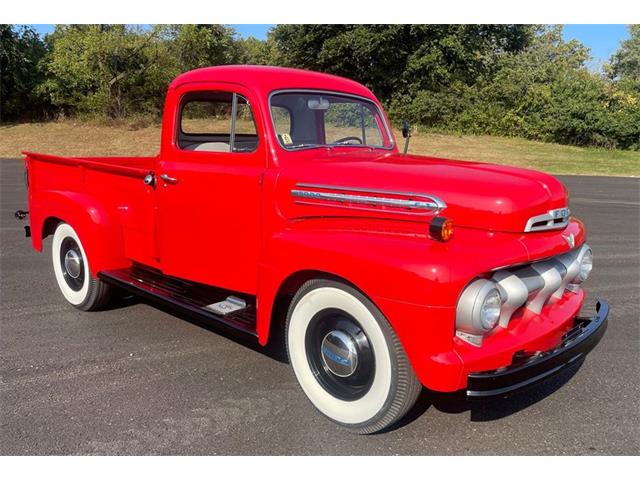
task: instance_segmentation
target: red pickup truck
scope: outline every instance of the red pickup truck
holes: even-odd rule
[[[262,346],[281,328],[292,368],[304,393],[323,415],[357,433],[371,433],[391,426],[413,406],[423,386],[442,392],[465,390],[469,397],[501,396],[551,376],[584,356],[598,343],[606,328],[608,303],[598,299],[595,317],[579,317],[585,294],[581,286],[592,269],[592,250],[587,246],[584,224],[570,215],[567,189],[552,176],[525,169],[401,154],[381,104],[367,87],[344,78],[302,70],[247,66],[202,68],[176,77],[167,92],[159,155],[155,157],[73,158],[24,152],[29,209],[30,224],[26,229],[36,250],[42,251],[44,237],[52,236],[53,270],[63,296],[76,308],[93,311],[105,305],[114,287],[126,289],[200,318],[254,335]]]

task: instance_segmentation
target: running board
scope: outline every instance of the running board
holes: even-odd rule
[[[194,316],[201,320],[217,322],[252,335],[256,335],[256,320],[255,297],[223,289],[164,275],[159,270],[135,264],[131,268],[103,271],[97,275],[107,283],[114,285],[151,300],[156,300]]]

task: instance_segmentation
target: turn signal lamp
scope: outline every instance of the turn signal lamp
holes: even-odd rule
[[[453,222],[445,217],[435,216],[429,226],[429,236],[434,239],[438,241],[445,242],[449,240],[453,235]]]

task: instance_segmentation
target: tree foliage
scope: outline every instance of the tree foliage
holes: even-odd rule
[[[0,25],[0,114],[4,120],[56,114],[119,118],[139,115],[159,118],[167,85],[179,73],[203,66],[240,63],[298,67],[341,75],[364,83],[382,100],[395,123],[406,117],[420,128],[466,133],[518,136],[545,141],[622,148],[640,148],[640,26],[629,26],[630,38],[623,42],[603,74],[588,69],[589,50],[577,41],[563,41],[561,27],[522,25],[279,25],[270,31],[266,40],[238,38],[233,29],[222,25],[157,25],[149,28],[121,25],[60,25],[42,41],[32,29]]]
[[[214,65],[232,64],[238,61],[241,47],[234,37],[235,33],[232,29],[223,25],[183,25],[161,27],[169,47],[169,52],[176,63],[176,67],[183,71]]]
[[[38,96],[35,89],[44,79],[41,62],[46,52],[45,45],[34,30],[28,27],[13,29],[8,25],[0,25],[0,121],[15,119],[21,116],[30,116],[33,111],[45,112],[46,106]]]
[[[613,55],[611,63],[611,72],[613,76],[623,80],[629,80],[640,84],[640,25],[630,25],[629,30],[630,38],[622,42],[619,50]]]
[[[156,26],[148,31],[122,25],[73,25],[56,27],[55,32],[47,37],[50,52],[47,62],[48,77],[40,89],[61,111],[100,114],[113,118],[124,117],[137,113],[148,113],[159,114],[167,84],[179,73],[204,66],[231,63],[238,58],[238,47],[234,41],[232,29],[219,25],[186,25]]]
[[[498,55],[503,52],[518,51],[526,45],[533,33],[533,27],[513,25],[279,25],[271,34],[281,54],[281,63],[342,75],[356,80],[368,86],[382,98],[389,99],[393,96],[423,90],[441,90],[453,82],[473,83],[491,72]]]

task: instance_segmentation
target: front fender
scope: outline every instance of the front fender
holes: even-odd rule
[[[317,271],[344,279],[354,285],[370,298],[389,298],[409,304],[428,305],[438,305],[439,293],[449,282],[449,269],[445,263],[446,257],[430,251],[430,245],[436,250],[440,247],[425,237],[408,236],[389,233],[318,229],[288,229],[273,236],[266,244],[268,262],[261,265],[260,274],[260,304],[258,314],[258,338],[266,342],[273,303],[280,287],[292,276],[301,271]]]
[[[68,191],[46,191],[38,194],[30,203],[30,211],[33,248],[42,252],[43,229],[47,219],[58,219],[71,225],[76,231],[80,237],[91,266],[91,275],[96,276],[98,272],[107,269],[127,267],[129,263],[124,257],[123,239],[121,230],[116,219],[116,215],[107,208],[93,196],[81,193]]]
[[[447,256],[442,254],[443,244],[438,244],[424,236],[376,232],[292,229],[276,234],[267,245],[269,264],[263,265],[260,274],[260,283],[257,334],[261,344],[267,343],[274,304],[280,288],[299,272],[311,272],[308,274],[327,274],[349,282],[370,298],[390,322],[418,376],[424,385],[433,385],[436,380],[427,372],[428,359],[451,350],[454,330],[454,308],[443,304],[448,298],[441,293],[448,288],[450,277]]]

